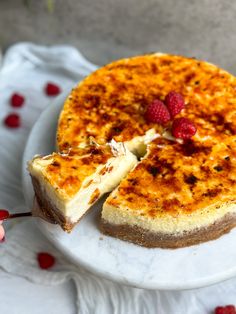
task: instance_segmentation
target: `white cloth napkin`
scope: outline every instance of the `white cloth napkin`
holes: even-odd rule
[[[78,313],[96,313],[100,314],[113,313],[126,314],[130,313],[187,314],[194,314],[213,313],[213,309],[218,305],[225,304],[236,304],[236,279],[232,279],[214,286],[188,291],[150,291],[123,286],[95,276],[72,264],[50,244],[37,228],[32,217],[19,222],[15,222],[8,226],[6,242],[0,245],[0,267],[6,271],[17,276],[21,276],[33,282],[48,285],[57,285],[72,279],[75,283],[77,299],[76,304]],[[43,47],[28,43],[22,43],[13,46],[8,50],[3,60],[3,64],[0,70],[0,148],[0,208],[11,208],[13,212],[27,210],[21,188],[21,160],[26,139],[33,124],[43,109],[50,104],[50,99],[43,92],[43,88],[48,81],[56,82],[63,89],[67,89],[96,68],[96,66],[90,63],[73,47],[63,46]],[[38,267],[36,259],[37,252],[47,251],[55,256],[57,261],[56,266],[49,270],[42,270]],[[5,116],[12,111],[19,113],[22,118],[22,125],[19,129],[11,130],[6,128],[2,122]],[[26,102],[23,108],[13,110],[9,105],[9,98],[14,91],[25,95]]]

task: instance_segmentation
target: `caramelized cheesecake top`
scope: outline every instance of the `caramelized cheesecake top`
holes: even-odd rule
[[[98,70],[89,76],[73,90],[66,101],[59,120],[57,140],[59,150],[86,142],[91,135],[98,143],[102,144],[111,140],[127,142],[138,136],[144,135],[146,131],[153,128],[160,134],[168,125],[163,126],[147,122],[145,118],[145,112],[148,105],[155,99],[163,100],[169,92],[174,91],[182,94],[185,100],[185,107],[178,116],[189,118],[197,126],[197,132],[191,140],[187,140],[183,144],[160,138],[156,139],[149,145],[148,153],[144,158],[120,185],[117,191],[111,194],[106,203],[118,207],[140,210],[140,215],[146,215],[154,217],[168,213],[173,216],[177,216],[182,213],[187,215],[199,209],[224,203],[236,201],[236,77],[209,63],[190,58],[161,54],[151,54],[114,62]]]
[[[236,132],[236,81],[235,77],[223,70],[209,63],[186,57],[163,54],[150,54],[116,61],[94,72],[73,89],[66,101],[59,120],[57,136],[57,142],[59,150],[86,142],[91,135],[98,143],[103,144],[113,139],[117,141],[130,141],[136,136],[144,135],[147,130],[155,128],[157,132],[162,132],[163,127],[157,124],[149,123],[144,119],[144,114],[148,105],[156,98],[163,100],[170,91],[180,92],[184,97],[186,104],[179,117],[188,117],[196,124],[199,137],[204,138],[210,136],[216,138],[220,141],[223,135],[234,136]]]
[[[64,199],[71,199],[79,190],[83,186],[85,189],[84,183],[85,179],[94,174],[99,166],[104,165],[99,174],[102,175],[108,171],[109,173],[109,165],[105,165],[110,158],[115,157],[111,149],[108,145],[104,146],[91,146],[84,148],[76,148],[70,149],[61,153],[55,153],[44,157],[36,156],[29,164],[29,171],[33,174],[38,170],[40,175],[57,191],[58,195]],[[87,187],[94,182],[87,182]],[[97,180],[95,176],[93,180]]]
[[[188,140],[183,144],[164,139],[157,139],[150,144],[147,155],[126,178],[121,183],[115,193],[111,194],[106,203],[115,207],[128,208],[135,211],[139,210],[140,215],[153,218],[168,214],[177,217],[181,214],[187,215],[197,210],[200,210],[210,205],[218,204],[217,205],[236,202],[236,138],[232,136],[223,135],[220,142],[217,138],[210,138],[203,140]]]

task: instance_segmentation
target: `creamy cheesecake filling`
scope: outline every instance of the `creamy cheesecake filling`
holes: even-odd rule
[[[146,153],[147,149],[147,144],[148,144],[158,137],[160,137],[160,135],[156,133],[155,129],[150,129],[142,136],[137,136],[132,139],[132,140],[125,142],[126,147],[134,154],[139,157],[143,157]]]
[[[113,148],[115,156],[109,159],[106,164],[99,165],[94,173],[90,176],[86,177],[77,193],[71,198],[65,197],[58,188],[52,186],[44,175],[42,170],[46,165],[50,164],[51,160],[43,159],[34,160],[34,162],[29,165],[29,170],[32,176],[36,178],[40,182],[40,187],[43,193],[48,200],[52,204],[65,216],[67,220],[73,223],[77,222],[84,214],[102,195],[111,191],[118,185],[121,180],[137,163],[137,158],[120,144],[113,145]],[[126,151],[121,152],[122,148]]]
[[[70,218],[70,222],[76,222],[87,210],[94,203],[103,195],[113,190],[119,183],[124,176],[136,165],[137,161],[135,156],[128,151],[125,156],[121,156],[110,159],[106,165],[107,169],[114,168],[110,171],[108,171],[103,175],[98,174],[104,167],[104,165],[99,166],[96,171],[94,175],[87,178],[84,182],[81,188],[78,192],[73,199],[65,203],[65,208],[61,209],[66,217]],[[87,187],[86,186],[91,180],[94,182]],[[94,194],[94,200],[91,200]]]
[[[151,232],[169,234],[182,234],[186,232],[192,231],[196,229],[207,227],[212,224],[221,219],[227,214],[236,214],[236,203],[225,202],[224,204],[216,204],[212,205],[200,210],[195,211],[190,214],[179,214],[176,218],[170,215],[166,215],[160,216],[153,218],[147,215],[144,215],[142,210],[131,210],[127,208],[121,206],[115,207],[109,204],[109,202],[105,202],[103,207],[102,214],[102,219],[106,222],[110,224],[119,225],[125,225],[136,226],[147,230]]]

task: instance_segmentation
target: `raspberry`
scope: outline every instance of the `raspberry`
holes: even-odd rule
[[[215,314],[236,314],[236,310],[234,305],[228,305],[224,307],[223,306],[219,306],[215,308]]]
[[[175,138],[189,139],[190,138],[195,134],[197,130],[194,124],[189,119],[185,118],[178,118],[174,120],[172,126],[172,133]]]
[[[215,312],[213,313],[218,314],[227,314],[225,312],[225,308],[221,306],[215,308]]]
[[[4,123],[7,127],[12,128],[18,128],[20,126],[21,122],[20,116],[17,114],[13,113],[11,114],[10,114],[5,118]]]
[[[45,93],[49,96],[55,96],[61,93],[61,90],[59,86],[53,83],[49,82],[45,87]]]
[[[12,107],[22,107],[24,103],[25,99],[23,95],[16,93],[14,93],[11,97],[10,102]]]
[[[39,254],[38,252],[37,258],[39,266],[42,269],[47,269],[52,267],[55,263],[55,259],[51,254],[44,252],[40,252]]]
[[[172,91],[170,93],[169,92],[165,98],[165,104],[169,110],[170,114],[172,118],[178,114],[183,109],[185,104],[182,95],[176,92]]]
[[[9,216],[9,212],[8,211],[4,209],[0,209],[0,220],[4,220],[8,218]]]
[[[225,307],[225,313],[228,314],[236,314],[236,309],[234,305],[228,305],[226,306]]]
[[[158,123],[163,124],[169,121],[170,119],[170,114],[167,108],[161,100],[155,99],[147,108],[147,110],[145,116],[148,122]]]

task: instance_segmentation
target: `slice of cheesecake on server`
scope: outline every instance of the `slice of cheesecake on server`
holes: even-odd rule
[[[61,225],[64,230],[70,231],[74,226],[95,202],[104,194],[111,191],[118,185],[120,181],[137,163],[137,158],[120,143],[112,142],[112,144],[99,146],[97,145],[90,145],[84,148],[72,148],[65,152],[52,154],[44,157],[36,156],[28,165],[28,169],[31,175],[37,203],[43,214],[51,220]]]

